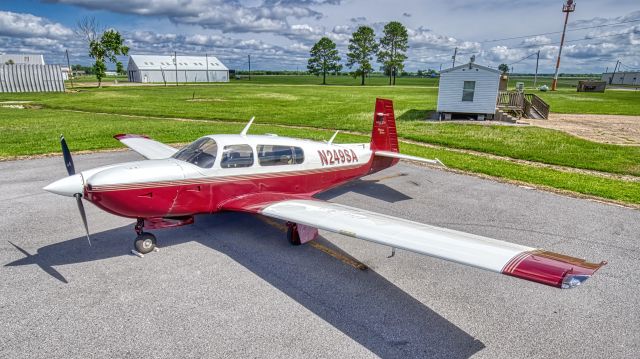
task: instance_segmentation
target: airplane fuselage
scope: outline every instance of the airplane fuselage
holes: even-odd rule
[[[178,217],[202,213],[212,213],[220,210],[226,201],[257,193],[290,194],[309,196],[363,176],[375,171],[374,157],[368,143],[358,144],[338,145],[274,136],[213,135],[202,138],[215,143],[209,146],[213,158],[209,157],[204,161],[176,156],[166,159],[131,162],[83,171],[84,198],[104,210],[120,216],[135,218]],[[240,157],[232,158],[239,153]]]

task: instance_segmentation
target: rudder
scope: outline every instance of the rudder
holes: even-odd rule
[[[386,151],[397,152],[399,151],[393,104],[392,100],[377,98],[375,107],[374,120],[371,139],[370,149],[373,151]]]

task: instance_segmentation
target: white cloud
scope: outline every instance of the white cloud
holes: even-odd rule
[[[266,0],[254,6],[244,5],[242,1],[226,0],[112,0],[108,1],[96,0],[47,0],[48,2],[75,5],[94,10],[106,10],[119,13],[147,16],[161,16],[169,18],[173,23],[182,24],[196,25],[209,29],[218,29],[225,32],[277,32],[289,29],[288,18],[311,18],[318,19],[322,17],[321,13],[311,8],[310,6],[328,4],[335,5],[341,2],[337,0],[306,0],[301,1],[279,0]]]
[[[44,18],[30,14],[9,12],[7,11],[0,11],[0,36],[11,36],[24,38],[33,37],[39,37],[53,39],[61,39],[66,38],[73,34],[73,31],[61,24],[52,22]]]

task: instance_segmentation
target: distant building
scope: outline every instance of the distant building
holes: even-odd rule
[[[607,83],[606,81],[581,80],[578,83],[577,88],[577,92],[605,92]]]
[[[61,66],[61,68],[63,80],[68,80],[70,79],[70,75],[71,71],[69,67],[63,66]]]
[[[0,67],[0,93],[42,92],[65,92],[63,74],[61,66],[57,65],[27,64],[18,64],[6,65],[2,64]]]
[[[44,59],[42,54],[2,54],[0,57],[0,65],[9,64],[11,63],[16,64],[41,65],[45,65]]]
[[[492,118],[496,111],[496,107],[499,89],[501,71],[493,69],[470,62],[470,63],[441,71],[440,76],[437,107],[437,111],[441,116],[441,118],[449,118],[455,114],[468,114],[477,115],[481,120],[486,116]]]
[[[229,69],[219,60],[213,56],[177,56],[177,60],[174,56],[156,55],[130,55],[127,70],[128,77],[130,82],[153,83],[174,82],[229,82]]]
[[[603,73],[601,79],[603,81],[610,85],[640,85],[640,72],[636,71],[637,72],[616,72],[615,75],[612,73]]]

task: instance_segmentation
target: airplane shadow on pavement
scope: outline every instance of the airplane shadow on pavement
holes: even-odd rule
[[[484,348],[483,344],[372,270],[360,271],[310,246],[290,246],[282,232],[260,220],[257,216],[239,213],[222,213],[214,215],[198,216],[194,225],[168,230],[156,231],[159,247],[163,248],[191,241],[195,241],[226,255],[345,334],[382,358],[410,357],[431,358],[467,358]],[[12,243],[26,257],[4,265],[9,266],[36,265],[61,282],[68,283],[63,275],[53,267],[130,255],[131,242],[122,238],[133,238],[132,226],[126,226],[92,235],[92,247],[89,247],[85,236],[42,247],[32,254]],[[326,246],[338,251],[339,249],[323,238],[317,238]],[[170,250],[148,255],[171,255]],[[131,255],[131,260],[144,260]]]

